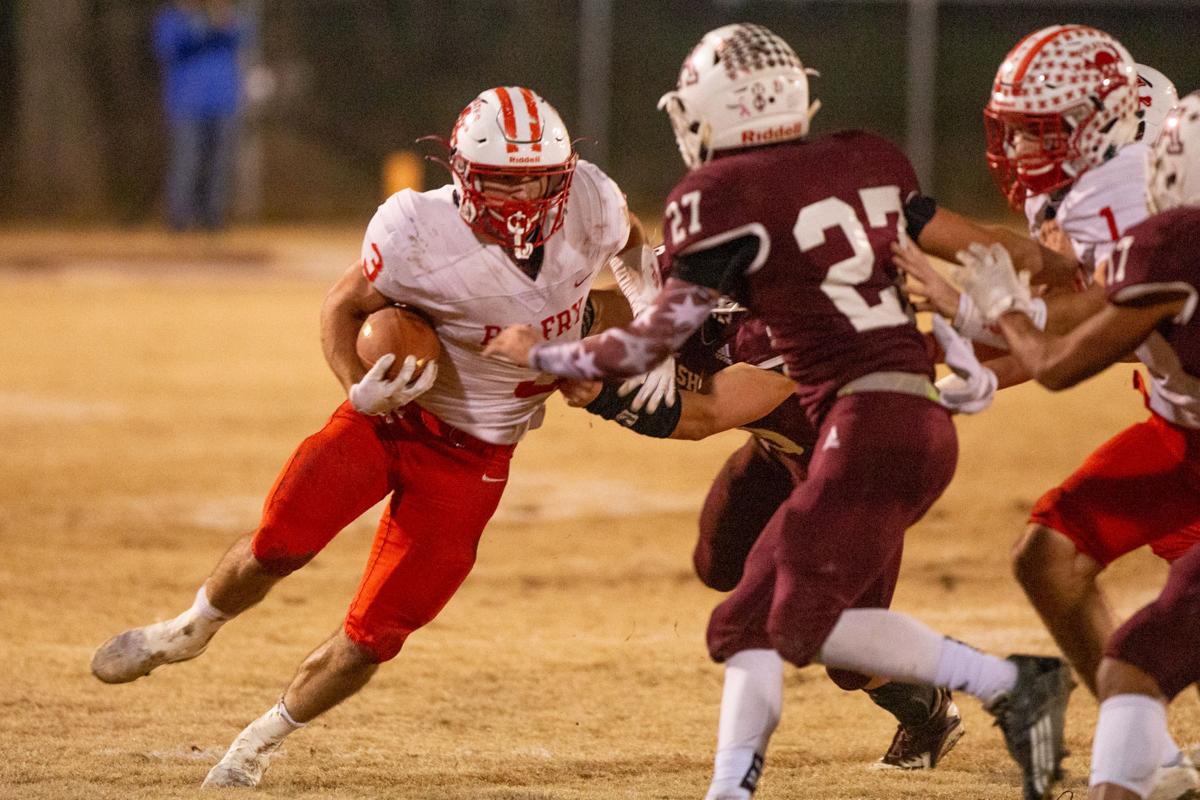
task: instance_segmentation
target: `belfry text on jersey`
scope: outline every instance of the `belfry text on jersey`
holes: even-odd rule
[[[580,298],[568,308],[546,317],[541,320],[539,325],[543,339],[548,340],[559,337],[576,326],[581,320],[586,296]],[[503,330],[504,325],[485,325],[483,338],[480,342],[481,346],[486,344]]]

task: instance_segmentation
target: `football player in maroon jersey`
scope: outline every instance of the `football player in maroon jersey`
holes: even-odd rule
[[[1029,318],[1030,298],[1003,248],[977,248],[963,256],[962,283],[989,322],[997,324],[1013,354],[1037,381],[1055,391],[1080,383],[1136,349],[1154,374],[1147,401],[1151,418],[1130,427],[1117,438],[1128,456],[1104,478],[1111,504],[1098,513],[1119,514],[1125,524],[1165,534],[1200,522],[1200,317],[1195,314],[1200,287],[1200,94],[1191,94],[1168,117],[1148,159],[1148,195],[1154,216],[1127,230],[1105,272],[1105,296],[1091,315],[1065,335],[1040,332]],[[1161,595],[1123,624],[1107,642],[1097,676],[1100,715],[1094,741],[1089,797],[1093,800],[1142,800],[1154,790],[1168,736],[1165,707],[1176,694],[1200,679],[1200,655],[1191,632],[1200,624],[1200,545],[1194,545],[1172,563]],[[1051,298],[1047,316],[1053,321],[1056,309]]]
[[[793,392],[794,383],[782,374],[783,359],[771,345],[768,328],[741,306],[726,299],[674,355],[679,401],[674,408],[640,408],[631,400],[622,400],[617,381],[563,381],[560,387],[569,405],[580,407],[650,437],[697,440],[738,426],[752,435],[728,458],[709,489],[701,513],[693,560],[696,573],[707,587],[728,593],[741,579],[747,554],[774,513],[804,476],[818,435]],[[950,690],[877,678],[830,668],[829,675],[844,691],[863,689],[872,701],[895,716],[898,729],[876,768],[917,769],[934,768],[965,732]],[[939,349],[966,357],[967,363],[947,357],[964,376],[979,369],[968,346],[948,325],[937,328]],[[857,601],[860,606],[887,607],[894,592],[900,553],[878,583]],[[782,662],[772,650],[757,660],[779,679],[759,688],[780,706],[782,694]],[[607,317],[608,304],[625,304],[622,296],[593,291],[590,301],[600,306],[599,317]],[[941,401],[953,410],[975,411],[972,402],[965,408],[955,406],[953,392],[947,389]],[[641,275],[663,274],[657,286],[665,279],[665,263],[657,270],[642,268]],[[938,382],[939,389],[961,378],[950,376]],[[629,294],[645,294],[637,286]],[[663,247],[655,251],[661,260]]]
[[[723,293],[743,303],[766,324],[819,438],[805,480],[797,483],[751,550],[739,586],[714,612],[707,635],[711,656],[727,663],[727,684],[739,701],[723,705],[715,773],[708,800],[746,800],[754,789],[776,711],[758,691],[759,654],[773,649],[797,667],[811,663],[968,692],[982,700],[1001,726],[1010,752],[1021,766],[1026,800],[1045,798],[1060,768],[1066,701],[1074,682],[1060,659],[1014,656],[1004,660],[940,635],[911,617],[881,608],[855,607],[897,557],[905,533],[940,495],[953,474],[958,449],[953,425],[931,382],[933,367],[922,337],[902,307],[890,246],[906,234],[937,255],[998,238],[922,196],[913,169],[898,148],[861,130],[806,139],[811,112],[805,69],[788,44],[761,26],[740,23],[709,32],[685,60],[676,89],[662,98],[689,172],[669,195],[665,213],[666,253],[674,271],[651,307],[626,329],[614,329],[574,345],[540,344],[532,327],[511,326],[488,345],[492,355],[566,377],[631,376],[666,358],[703,324]],[[1037,245],[1019,240],[1018,259],[1040,269],[1043,256]]]

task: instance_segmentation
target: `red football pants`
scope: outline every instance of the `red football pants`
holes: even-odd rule
[[[1078,550],[1104,565],[1145,544],[1166,561],[1174,561],[1200,540],[1200,431],[1192,431],[1173,425],[1153,412],[1148,420],[1130,426],[1100,446],[1061,485],[1043,495],[1035,505],[1029,521],[1058,531],[1073,541]]]
[[[492,445],[455,430],[413,404],[389,418],[364,416],[343,402],[323,429],[301,443],[278,477],[265,502],[262,520],[252,542],[252,553],[267,569],[284,575],[306,563],[348,524],[390,493],[392,497],[378,527],[367,566],[344,624],[346,635],[384,661],[394,658],[410,633],[434,619],[473,568],[479,538],[497,506],[505,486],[514,445]]]

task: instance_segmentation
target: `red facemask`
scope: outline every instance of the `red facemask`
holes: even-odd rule
[[[1058,114],[1028,114],[1013,112],[999,112],[985,107],[984,116],[987,139],[987,157],[989,168],[998,187],[1014,210],[1022,210],[1026,197],[1055,191],[1073,182],[1077,176],[1067,171],[1066,165],[1079,157],[1073,139],[1073,128]]]
[[[564,212],[577,158],[574,153],[567,163],[544,167],[508,167],[474,164],[459,156],[453,156],[450,163],[461,193],[459,209],[462,217],[477,235],[504,247],[520,260],[528,259],[534,250],[562,227],[565,216]],[[530,186],[537,186],[531,193]]]

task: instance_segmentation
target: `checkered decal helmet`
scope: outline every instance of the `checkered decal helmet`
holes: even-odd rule
[[[988,163],[999,186],[1013,205],[1019,209],[1027,194],[1036,195],[1068,186],[1084,172],[1112,157],[1120,147],[1136,138],[1138,100],[1135,64],[1126,49],[1107,33],[1084,25],[1057,25],[1039,30],[1021,40],[1000,65],[984,115],[988,138]]]
[[[789,44],[763,26],[742,23],[724,26],[707,33],[683,62],[676,89],[663,95],[657,106],[668,113],[683,160],[692,170],[709,161],[714,151],[775,143],[804,136],[820,103],[809,104],[807,71]]]
[[[519,260],[529,258],[535,248],[560,229],[577,157],[562,118],[548,102],[526,87],[509,86],[490,89],[477,96],[459,115],[450,138],[450,168],[459,197],[459,214],[478,235],[510,249]],[[541,197],[520,199],[488,190],[488,186],[532,179],[546,180]]]
[[[1193,92],[1182,99],[1163,121],[1162,129],[1148,152],[1147,191],[1150,210],[1156,213],[1180,206],[1200,206],[1200,92]]]
[[[1142,64],[1135,64],[1138,80],[1138,99],[1139,109],[1137,113],[1139,120],[1137,139],[1152,142],[1156,139],[1162,123],[1170,111],[1177,105],[1179,100],[1176,88],[1172,81],[1156,69]]]

